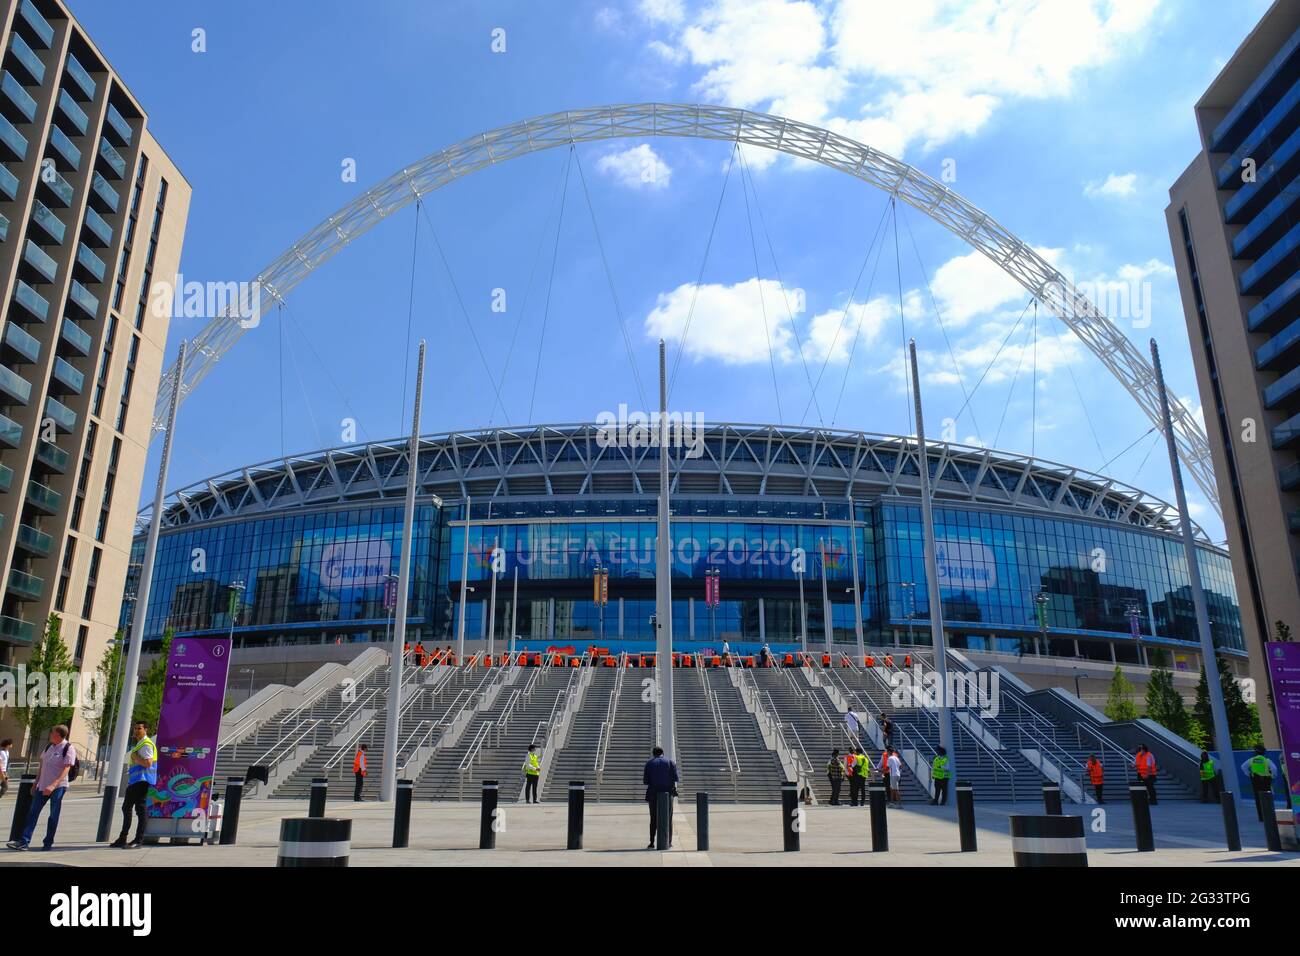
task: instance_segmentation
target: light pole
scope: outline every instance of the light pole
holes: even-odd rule
[[[1041,589],[1034,597],[1037,621],[1039,628],[1039,634],[1035,639],[1035,649],[1038,656],[1043,655],[1043,649],[1047,642],[1048,619],[1047,610],[1051,600],[1046,591]]]
[[[384,575],[384,604],[386,615],[385,645],[390,644],[393,615],[396,604],[396,585],[399,575],[390,572]]]
[[[510,626],[510,636],[509,653],[512,660],[514,658],[517,623],[518,570],[517,561],[513,574],[513,588],[509,614]],[[602,638],[603,636],[603,626],[602,628]]]
[[[808,654],[808,645],[806,623],[806,609],[804,587],[804,572],[803,565],[801,562],[796,573],[798,581],[800,610],[800,634],[803,654]]]
[[[228,611],[230,620],[229,635],[233,646],[234,632],[241,604],[241,595],[246,589],[246,582],[241,578],[237,578],[227,585],[230,594]]]
[[[467,611],[467,593],[473,589],[467,585],[468,563],[470,544],[469,536],[472,498],[467,495],[464,506],[464,519],[460,614],[460,619],[458,626],[456,661],[464,663],[465,622]]]
[[[908,622],[908,646],[914,646],[913,628],[916,610],[915,593],[916,582],[907,581],[899,583],[906,599],[904,605]]]
[[[249,685],[247,699],[251,698],[253,694],[253,685],[255,673],[255,668],[251,667],[242,667],[239,671],[240,674],[249,673]]]
[[[1130,601],[1125,608],[1130,627],[1130,634],[1134,639],[1138,654],[1139,660],[1144,666],[1147,662],[1145,646],[1142,644],[1140,626],[1140,609],[1136,602]]]
[[[829,599],[826,572],[826,555],[824,543],[824,539],[819,538],[818,542],[821,560],[821,582],[823,602],[825,652],[829,655],[832,651],[832,618],[831,607]]]
[[[494,653],[495,619],[495,609],[498,574],[496,567],[496,556],[499,549],[499,535],[494,540],[494,544],[489,565],[491,576],[488,630],[488,656],[490,660]]]

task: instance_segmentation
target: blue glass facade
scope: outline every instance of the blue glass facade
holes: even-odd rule
[[[868,644],[927,643],[929,607],[922,556],[919,505],[886,497],[856,504],[851,524],[848,503],[799,498],[700,497],[673,501],[674,634],[676,642],[767,641],[775,646],[799,642],[801,589],[809,643],[822,646],[827,603],[835,642],[851,646],[856,637],[855,593],[860,593],[862,626]],[[415,526],[410,622],[426,641],[445,643],[457,633],[462,567],[468,583],[466,634],[471,640],[486,634],[494,546],[505,552],[504,571],[497,580],[495,634],[566,643],[649,644],[653,639],[656,500],[650,496],[614,498],[512,498],[474,504],[466,556],[463,504],[420,505]],[[1048,595],[1046,651],[1062,656],[1109,656],[1112,643],[1119,659],[1130,659],[1132,608],[1144,641],[1174,648],[1197,641],[1180,541],[1168,535],[1107,522],[1037,516],[973,505],[936,507],[936,534],[944,615],[955,646],[1017,650],[1038,632],[1035,595]],[[240,643],[304,643],[383,640],[386,633],[385,580],[399,569],[401,506],[354,506],[182,526],[161,535],[145,637],[155,642],[169,625],[180,633],[234,629]],[[1244,646],[1227,555],[1201,547],[1200,556],[1216,641],[1227,650]],[[719,571],[722,604],[710,613],[704,602],[705,571]],[[595,568],[609,571],[609,602],[602,611],[592,601]],[[235,580],[246,585],[232,623],[229,584]],[[799,574],[799,548],[807,561]]]

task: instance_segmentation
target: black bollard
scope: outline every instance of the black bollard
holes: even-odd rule
[[[582,850],[583,842],[585,796],[585,781],[570,781],[568,788],[568,809],[567,850]]]
[[[1273,852],[1281,852],[1282,848],[1272,791],[1270,790],[1256,790],[1257,809],[1263,822],[1267,848]]]
[[[20,839],[29,813],[33,798],[32,790],[38,777],[32,774],[22,774],[15,795],[15,804],[9,839],[13,841]]]
[[[117,794],[118,788],[114,783],[105,786],[103,793],[96,835],[96,842],[108,842],[111,833],[112,823],[117,807]]]
[[[494,849],[496,844],[496,819],[498,807],[498,780],[484,780],[482,784],[479,849]]]
[[[303,818],[295,819],[287,818],[281,821],[279,849],[276,866],[295,868],[347,867],[350,853],[351,819]]]
[[[1155,850],[1149,803],[1149,794],[1144,784],[1129,785],[1129,790],[1133,813],[1136,838],[1136,849],[1141,852],[1150,852]]]
[[[1014,866],[1018,868],[1067,867],[1087,867],[1086,839],[1084,833],[1083,818],[1079,816],[1051,815],[1034,816],[1013,814],[1009,817]]]
[[[977,839],[973,801],[973,785],[968,781],[959,781],[955,784],[959,827],[960,843],[960,852],[975,852],[977,848]]]
[[[671,818],[672,814],[671,795],[667,792],[659,792],[656,799],[656,849],[662,851],[671,849]]]
[[[1059,784],[1042,784],[1042,793],[1045,813],[1049,815],[1059,815],[1063,814],[1062,805],[1061,790]]]
[[[315,777],[311,779],[308,815],[309,818],[324,818],[328,786],[328,779],[323,777]]]
[[[697,850],[702,852],[709,850],[709,800],[707,792],[701,792],[696,793],[696,812]]]
[[[869,800],[871,824],[872,852],[888,852],[888,832],[886,814],[887,792],[883,784],[869,784]]]
[[[405,848],[409,846],[409,837],[411,805],[413,794],[413,781],[405,779],[399,779],[396,784],[394,828],[392,848]]]
[[[798,799],[798,790],[796,782],[786,781],[782,783],[781,794],[781,801],[783,820],[783,850],[787,852],[800,850],[800,833]]]
[[[1242,847],[1235,800],[1235,794],[1230,791],[1220,790],[1219,798],[1221,804],[1227,849],[1231,851],[1240,851]]]
[[[236,845],[238,826],[244,783],[244,777],[231,777],[227,780],[219,842],[220,845]]]

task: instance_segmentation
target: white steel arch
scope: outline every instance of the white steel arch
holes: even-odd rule
[[[995,262],[1069,327],[1121,383],[1157,428],[1161,427],[1160,405],[1152,367],[1124,333],[1060,272],[1024,242],[955,192],[904,162],[835,132],[778,116],[722,106],[647,103],[605,106],[555,113],[520,121],[465,139],[395,173],[320,223],[262,270],[255,279],[263,293],[276,302],[351,241],[418,198],[481,169],[529,153],[581,142],[654,136],[669,136],[729,141],[775,150],[843,171],[890,194],[926,214]],[[212,319],[190,343],[190,357],[182,384],[182,399],[198,385],[247,329],[237,306]],[[1182,403],[1169,396],[1178,455],[1197,485],[1221,515],[1207,437]],[[174,364],[162,377],[154,415],[154,432],[162,431],[175,375]]]

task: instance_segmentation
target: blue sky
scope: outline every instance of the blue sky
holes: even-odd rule
[[[1199,410],[1163,214],[1169,186],[1198,150],[1192,105],[1267,6],[1266,0],[1234,0],[1230,19],[1215,0],[893,2],[776,0],[509,2],[230,2],[219,5],[71,0],[69,4],[149,112],[151,129],[194,187],[181,273],[187,281],[248,281],[307,230],[396,170],[461,139],[519,119],[564,109],[624,102],[705,102],[757,109],[827,126],[904,159],[933,176],[955,169],[953,188],[1083,282],[1119,281],[1150,296],[1150,325],[1117,319],[1145,354],[1148,337],[1159,339],[1172,389]],[[432,343],[423,428],[429,432],[509,423],[593,421],[602,411],[641,406],[592,224],[593,210],[641,380],[653,402],[657,335],[666,334],[673,360],[688,303],[697,302],[671,407],[721,421],[823,424],[896,434],[910,431],[901,369],[900,278],[905,330],[919,341],[929,431],[962,407],[962,389],[990,370],[955,426],[956,437],[1106,472],[1164,498],[1173,496],[1163,447],[1138,408],[1086,350],[1041,309],[1035,337],[1032,308],[994,361],[1029,297],[946,230],[909,208],[886,226],[849,301],[888,198],[853,178],[759,150],[745,151],[749,214],[739,165],[732,168],[708,260],[703,253],[731,152],[723,142],[621,140],[529,155],[459,181],[425,199],[426,220],[409,207],[354,242],[291,293],[284,322],[274,313],[245,335],[183,407],[169,487],[253,462],[342,443],[342,419],[356,418],[359,441],[402,434],[407,327]],[[178,317],[171,326],[169,354],[204,321]],[[1193,488],[1193,511],[1217,540],[1222,527]],[[808,411],[809,379],[821,375],[817,409]],[[805,307],[790,317],[785,293],[798,289]],[[567,164],[568,177],[558,242],[555,225]],[[506,413],[495,407],[493,380],[501,380]],[[505,312],[493,311],[493,289],[505,289]],[[345,161],[356,161],[356,183],[341,176]],[[494,30],[504,31],[505,52],[493,52]],[[194,30],[202,29],[206,51],[194,52]]]

